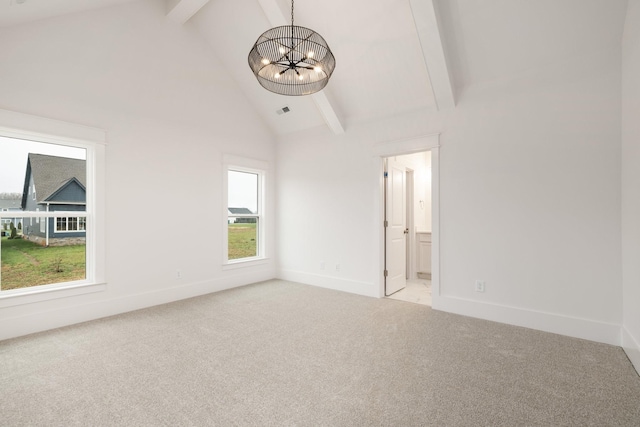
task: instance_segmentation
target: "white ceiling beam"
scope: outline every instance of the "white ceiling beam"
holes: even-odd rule
[[[426,65],[435,99],[438,110],[455,107],[455,99],[452,80],[446,60],[446,56],[433,0],[409,0],[424,59]]]
[[[344,134],[344,129],[335,111],[323,90],[311,95],[313,100],[315,104],[319,110],[327,125],[335,135]]]
[[[323,90],[312,95],[311,94],[312,99],[329,128],[336,134],[340,134],[344,133],[344,129],[334,107],[331,104]],[[286,25],[290,24],[280,9],[276,0],[258,0],[271,26],[274,27]]]
[[[184,24],[202,8],[210,0],[165,0],[167,14],[167,18],[173,22],[180,25]]]

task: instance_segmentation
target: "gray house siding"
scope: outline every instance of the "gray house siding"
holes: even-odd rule
[[[20,204],[21,200],[16,198],[11,198],[7,199],[3,198],[0,198],[0,212],[2,212],[3,217],[0,221],[0,234],[4,235],[9,232],[12,223],[14,227],[18,228],[20,223],[20,230],[22,227],[22,219],[20,215],[21,209],[22,211]],[[11,217],[7,216],[11,214]]]
[[[55,216],[55,212],[65,211],[70,212],[82,212],[86,210],[86,193],[85,182],[86,178],[85,161],[81,160],[35,154],[29,154],[27,165],[22,202],[25,211],[38,212],[51,212],[51,218],[29,218],[24,225],[23,233],[27,239],[43,244],[57,245],[83,243],[86,236],[86,219],[82,217]],[[65,230],[58,231],[59,226]]]
[[[49,197],[48,196],[47,201],[64,201],[70,203],[81,203],[84,205],[86,201],[86,190],[75,180],[70,182]]]

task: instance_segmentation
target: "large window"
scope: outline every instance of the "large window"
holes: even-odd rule
[[[12,207],[0,211],[1,236],[0,245],[0,308],[31,301],[43,301],[51,291],[52,298],[75,295],[104,289],[104,227],[102,190],[104,186],[104,131],[0,110],[0,202]]]
[[[225,253],[225,263],[232,263],[255,260],[265,258],[264,247],[265,226],[264,219],[264,192],[265,170],[243,166],[243,164],[252,164],[250,160],[234,158],[235,162],[225,165],[226,206],[224,234],[226,238]]]

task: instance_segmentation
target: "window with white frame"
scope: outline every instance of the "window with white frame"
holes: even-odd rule
[[[56,228],[56,232],[72,232],[85,231],[86,227],[86,217],[72,217],[55,217]]]
[[[5,236],[0,243],[0,308],[22,303],[44,293],[51,293],[51,298],[76,295],[104,289],[104,207],[104,131],[0,110],[0,150],[3,154],[0,163],[3,173],[0,183],[0,193],[26,193],[33,197],[22,197],[24,205],[19,213],[21,220],[12,236]],[[18,212],[0,212],[0,220],[7,220]],[[61,180],[48,182],[48,172],[53,172]],[[74,168],[73,176],[62,177],[61,172]],[[77,196],[82,193],[83,198],[69,202],[68,196]],[[45,201],[36,200],[37,191]],[[34,259],[42,268],[35,269]],[[68,237],[58,235],[57,233],[69,233]],[[66,136],[56,135],[60,130]],[[72,188],[77,180],[77,188]],[[54,132],[47,134],[48,129]]]
[[[266,163],[243,158],[227,156],[226,158],[231,161],[225,165],[224,175],[225,191],[225,224],[224,228],[225,242],[225,263],[235,263],[265,258],[265,230],[264,211]]]

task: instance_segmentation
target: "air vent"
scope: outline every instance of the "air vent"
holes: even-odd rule
[[[282,115],[282,114],[290,112],[290,108],[287,106],[286,106],[282,108],[276,111],[276,112],[278,115]]]

